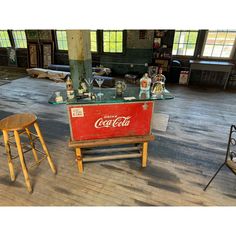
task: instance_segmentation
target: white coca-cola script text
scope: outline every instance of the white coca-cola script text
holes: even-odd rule
[[[103,117],[105,118],[100,118],[96,121],[94,126],[96,127],[94,128],[101,128],[118,127],[125,127],[129,126],[130,122],[130,118],[132,118],[129,116],[125,117],[123,116],[119,116],[121,117],[115,117],[109,118]]]

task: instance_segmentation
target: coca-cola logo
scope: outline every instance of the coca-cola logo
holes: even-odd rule
[[[125,127],[129,126],[131,117],[130,116],[124,117],[126,116],[104,116],[106,117],[102,117],[96,120],[95,125],[94,123],[95,128],[104,128],[115,127],[113,128],[120,127]]]

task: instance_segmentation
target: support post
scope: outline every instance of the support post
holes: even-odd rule
[[[87,79],[92,77],[92,60],[90,46],[90,31],[88,30],[67,30],[67,34],[68,50],[70,69],[72,81],[74,89],[76,89],[80,88],[80,83],[84,81],[84,79]]]

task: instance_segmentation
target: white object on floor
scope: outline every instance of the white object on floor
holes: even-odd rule
[[[153,114],[152,123],[152,129],[154,129],[158,131],[161,131],[166,132],[168,126],[169,116],[168,114],[159,113],[155,113]]]

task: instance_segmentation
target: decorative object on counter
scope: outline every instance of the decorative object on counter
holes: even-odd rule
[[[97,94],[100,98],[103,94],[101,91],[101,86],[104,81],[104,78],[102,77],[95,77],[95,81],[96,81],[99,87],[100,92]]]
[[[151,91],[152,95],[152,97],[161,96],[165,89],[165,82],[166,78],[165,77],[162,73],[162,68],[160,67],[158,71],[158,73],[153,79],[153,83]]]
[[[163,70],[161,66],[160,68],[159,66],[158,73],[153,79],[152,83],[154,84],[156,82],[163,82],[165,85],[166,77],[162,74]]]
[[[56,98],[55,96],[55,101],[58,103],[63,102],[63,98],[58,90],[56,93],[55,91]]]
[[[134,84],[136,84],[136,81],[138,81],[138,76],[134,74],[125,74],[125,77],[124,75],[126,82],[128,82]]]
[[[73,99],[75,95],[74,96],[74,91],[72,81],[69,74],[68,76],[67,74],[66,83],[67,98],[69,100]]]
[[[150,97],[150,91],[148,90],[140,90],[139,97],[141,99],[149,99]]]
[[[89,79],[85,79],[86,84],[87,82],[89,93],[92,93],[93,91],[93,84],[94,78],[87,78]]]
[[[146,72],[140,80],[140,90],[146,91],[150,91],[151,82],[152,82],[150,77],[148,76],[148,72],[147,74]]]
[[[123,94],[127,87],[126,83],[123,81],[117,81],[116,84],[115,88],[116,86],[116,97],[123,97]]]

